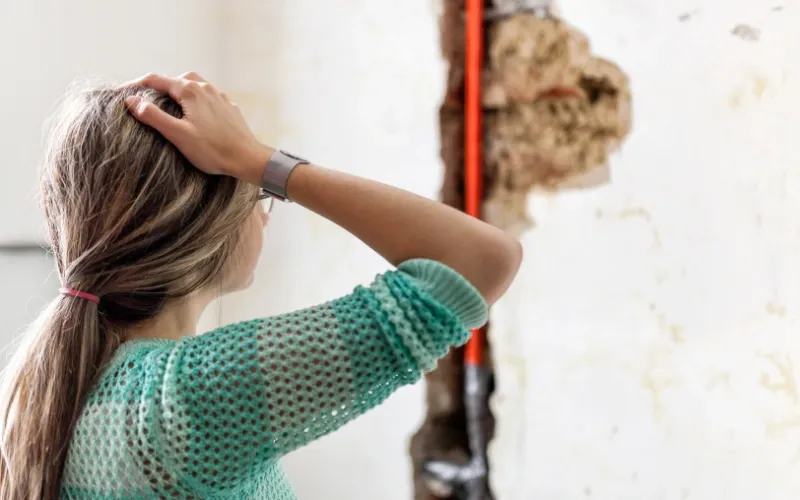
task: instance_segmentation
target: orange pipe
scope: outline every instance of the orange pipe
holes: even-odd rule
[[[465,163],[464,167],[465,205],[466,213],[477,218],[481,217],[482,183],[482,171],[481,80],[483,53],[483,16],[484,0],[466,0],[465,97]],[[483,365],[484,336],[482,330],[475,330],[466,346],[464,364]]]

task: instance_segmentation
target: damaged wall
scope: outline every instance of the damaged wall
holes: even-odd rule
[[[492,18],[487,23],[483,93],[484,119],[484,220],[518,235],[532,226],[527,204],[528,195],[536,188],[551,190],[566,189],[571,182],[583,185],[591,172],[606,166],[610,154],[616,150],[631,128],[631,97],[627,78],[615,64],[592,55],[588,38],[574,27],[545,11],[537,15],[525,13]],[[426,420],[412,439],[411,446],[415,475],[415,499],[427,500],[448,494],[437,491],[436,483],[426,483],[423,470],[426,460],[445,460],[464,465],[469,460],[462,392],[462,352],[456,351],[441,362],[438,369],[426,377],[427,407]],[[444,0],[440,23],[442,51],[448,66],[447,90],[440,111],[440,127],[445,176],[441,199],[446,203],[462,210],[464,130],[464,0]],[[486,424],[490,438],[495,426],[491,417]]]
[[[517,233],[530,227],[532,222],[527,209],[527,195],[535,188],[555,190],[607,164],[607,160],[631,129],[631,98],[627,78],[615,64],[593,55],[587,35],[557,17],[518,14],[492,23],[488,26],[484,105],[488,109],[485,124],[485,153],[487,188],[486,220]]]

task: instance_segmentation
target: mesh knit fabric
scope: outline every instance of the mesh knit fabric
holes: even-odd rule
[[[204,498],[293,500],[295,496],[279,466],[279,457],[331,432],[384,401],[397,387],[417,381],[452,346],[465,343],[469,330],[486,322],[487,306],[476,290],[456,272],[434,261],[416,259],[377,277],[369,287],[357,287],[353,293],[337,300],[289,314],[230,325],[199,336],[179,340],[137,340],[123,344],[107,366],[86,404],[71,440],[62,481],[62,499]]]

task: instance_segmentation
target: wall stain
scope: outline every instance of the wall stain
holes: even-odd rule
[[[786,307],[782,305],[772,302],[768,302],[765,306],[766,312],[771,315],[783,318],[786,317],[787,311]]]
[[[649,222],[652,222],[652,216],[649,211],[642,207],[633,207],[624,209],[619,213],[618,217],[621,219],[637,218],[641,218]]]
[[[653,228],[652,230],[653,240],[652,246],[652,250],[657,250],[661,249],[661,239],[660,234],[657,229]]]
[[[784,439],[783,435],[792,431],[800,427],[800,415],[795,415],[788,419],[781,421],[771,421],[765,422],[764,428],[766,436],[773,438],[777,437]],[[792,458],[792,463],[800,463],[800,445],[798,445]]]
[[[774,367],[778,375],[774,377],[765,372],[762,372],[759,382],[761,386],[773,393],[786,393],[796,405],[800,401],[800,397],[793,372],[793,363],[788,354],[781,359],[777,354],[770,354],[761,357],[765,359]]]
[[[660,234],[656,228],[652,226],[652,214],[646,209],[642,207],[631,207],[621,210],[616,216],[621,220],[638,218],[645,221],[651,225],[653,239],[652,246],[653,251],[661,248],[661,239]]]
[[[756,42],[760,39],[761,31],[757,28],[744,23],[736,26],[732,29],[731,34],[743,40],[751,42]]]
[[[760,100],[763,96],[766,90],[768,85],[768,81],[765,77],[761,76],[755,76],[752,80],[752,92],[755,97]]]
[[[681,326],[671,324],[667,327],[673,340],[677,343],[681,343],[685,342],[685,338],[684,333],[685,328]]]
[[[698,10],[691,11],[683,13],[680,15],[678,17],[679,22],[687,22],[691,20],[695,15],[700,13],[701,12],[698,8]]]
[[[579,356],[573,358],[567,362],[564,373],[570,373],[580,369],[604,367],[616,369],[631,376],[639,376],[641,386],[651,394],[652,412],[655,417],[660,417],[663,409],[661,402],[664,392],[668,389],[680,385],[681,379],[674,377],[663,377],[655,373],[661,360],[669,356],[674,352],[671,347],[652,348],[647,355],[643,370],[629,363],[615,359],[613,353],[604,353],[600,351],[587,351]],[[611,438],[619,434],[619,427],[615,424],[611,430]]]
[[[674,351],[669,348],[663,347],[653,349],[648,353],[646,364],[647,368],[641,375],[641,383],[644,389],[650,392],[652,401],[652,410],[654,417],[660,417],[663,409],[662,404],[662,398],[664,391],[679,384],[680,380],[674,377],[660,377],[655,374],[662,359],[671,355]]]
[[[684,343],[686,339],[684,333],[686,327],[670,322],[664,312],[658,310],[656,304],[652,303],[648,307],[653,313],[657,320],[660,329],[669,333],[671,338],[674,342],[679,344]]]
[[[735,111],[743,107],[746,98],[751,95],[757,99],[755,100],[762,100],[769,86],[769,81],[763,76],[759,75],[755,75],[750,77],[746,84],[733,90],[728,100],[728,108]]]
[[[663,410],[661,400],[663,392],[667,389],[677,385],[677,380],[673,379],[656,379],[651,373],[646,373],[642,375],[642,384],[645,389],[651,393],[652,401],[652,411],[655,416],[659,416]]]
[[[742,97],[741,92],[737,91],[730,95],[728,102],[728,106],[730,110],[735,111],[739,110],[742,106]]]
[[[765,434],[770,437],[775,437],[791,431],[800,427],[800,414],[797,414],[788,419],[781,421],[771,421],[765,422]]]

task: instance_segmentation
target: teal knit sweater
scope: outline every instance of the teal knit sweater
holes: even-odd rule
[[[175,498],[292,500],[296,497],[278,465],[280,457],[336,429],[384,401],[398,387],[416,382],[424,371],[431,370],[451,346],[465,343],[469,330],[485,324],[488,307],[476,290],[454,270],[432,261],[418,259],[405,262],[396,270],[378,276],[369,287],[359,287],[351,294],[324,304],[281,316],[238,323],[182,340],[136,340],[123,344],[106,367],[83,409],[70,443],[62,481],[62,498],[75,500]]]

